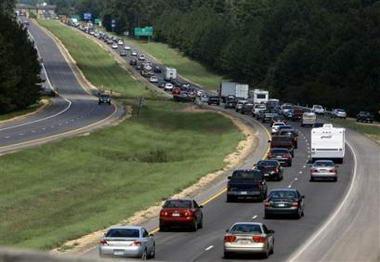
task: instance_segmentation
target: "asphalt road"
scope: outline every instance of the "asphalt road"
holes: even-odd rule
[[[14,121],[7,122],[0,125],[0,152],[2,153],[20,148],[26,145],[30,145],[30,141],[42,141],[49,137],[59,137],[60,134],[67,133],[105,121],[107,119],[116,118],[121,115],[121,111],[114,106],[103,105],[99,106],[97,103],[97,98],[87,93],[78,82],[74,74],[65,60],[54,41],[37,26],[30,22],[29,30],[34,39],[36,45],[42,58],[48,77],[52,86],[59,92],[60,96],[52,99],[52,104],[40,112],[31,116]]]
[[[338,183],[328,182],[309,182],[308,168],[310,136],[310,129],[300,127],[298,123],[292,123],[300,132],[299,147],[296,151],[296,156],[292,168],[286,168],[285,179],[280,182],[269,182],[269,188],[275,188],[293,186],[306,196],[305,216],[299,220],[287,219],[263,219],[263,204],[250,202],[238,203],[226,203],[226,193],[217,194],[218,190],[227,184],[225,178],[195,197],[199,202],[206,201],[204,212],[204,228],[195,233],[191,232],[160,232],[156,234],[156,259],[167,261],[218,261],[223,260],[223,236],[226,229],[236,221],[250,221],[254,216],[256,221],[262,221],[270,228],[275,230],[275,253],[268,259],[274,261],[283,261],[289,259],[299,261],[363,261],[379,259],[379,241],[380,237],[379,228],[379,187],[380,150],[378,145],[359,134],[348,131],[346,137],[351,146],[346,146],[346,155],[344,164],[339,167],[339,179]],[[265,149],[266,138],[262,127],[255,122],[250,116],[240,116],[258,131],[260,142],[258,150],[241,167],[247,168],[260,159]],[[157,227],[158,219],[154,219],[144,224],[149,230],[153,230]],[[92,248],[83,254],[89,256],[96,256],[96,248]],[[234,260],[262,259],[258,257],[238,257]],[[129,62],[132,57],[129,52],[125,59]],[[220,196],[207,201],[214,194]],[[163,81],[163,74],[158,74],[159,79]],[[150,60],[154,59],[145,54]]]

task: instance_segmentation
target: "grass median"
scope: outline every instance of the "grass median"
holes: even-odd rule
[[[109,226],[131,216],[137,211],[144,209],[192,184],[207,173],[223,168],[225,156],[234,151],[238,143],[243,137],[230,120],[214,113],[193,113],[183,110],[185,105],[167,101],[147,100],[138,116],[134,115],[128,120],[115,127],[98,131],[88,136],[74,138],[1,157],[0,162],[2,183],[0,185],[0,245],[45,249],[56,247],[67,241]],[[129,82],[127,93],[131,95],[140,93],[141,84],[131,80],[125,71],[121,77],[119,69],[109,71],[109,63],[102,59],[92,59],[92,70],[83,70],[88,79],[98,79],[97,84],[116,86],[121,81]],[[58,34],[63,42],[74,42],[67,48],[71,53],[80,43],[93,48],[92,53],[100,53],[105,51],[98,46],[87,43],[88,39],[80,39],[69,34]],[[80,61],[86,61],[88,52],[78,52],[75,56]],[[127,101],[133,106],[136,100],[132,98]],[[124,86],[120,84],[120,91],[124,92]]]

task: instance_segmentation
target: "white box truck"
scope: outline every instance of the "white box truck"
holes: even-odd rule
[[[254,104],[264,104],[268,102],[269,98],[269,91],[265,90],[258,89],[254,89],[253,92],[253,100]]]
[[[169,81],[177,78],[177,70],[174,68],[166,67],[165,74],[165,78],[163,78],[167,81]]]
[[[219,95],[221,99],[225,102],[226,98],[230,96],[233,96],[239,99],[246,99],[248,98],[249,90],[249,85],[245,84],[241,84],[234,82],[223,82],[220,84],[219,91]]]
[[[337,161],[338,163],[342,163],[345,155],[345,128],[336,128],[331,124],[324,124],[323,127],[315,128],[311,129],[311,155],[312,161],[320,159],[329,159]]]

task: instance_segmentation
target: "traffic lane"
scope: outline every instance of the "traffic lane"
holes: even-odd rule
[[[17,144],[33,140],[55,135],[84,127],[102,120],[106,116],[110,116],[116,109],[114,105],[98,105],[96,101],[86,101],[88,102],[73,103],[69,110],[65,113],[44,121],[40,121],[25,125],[17,126],[1,131],[0,132],[0,147],[15,144]]]
[[[342,204],[340,209],[327,225],[320,230],[310,239],[291,257],[292,261],[377,261],[380,256],[380,230],[379,223],[380,219],[379,204],[380,194],[379,190],[380,186],[380,178],[379,174],[380,166],[380,148],[378,144],[359,133],[346,129],[346,135],[350,144],[354,148],[357,160],[357,173],[353,182],[352,188]]]
[[[299,220],[287,219],[263,219],[264,215],[264,208],[262,203],[226,203],[226,194],[211,203],[204,208],[205,222],[205,228],[196,233],[178,232],[157,233],[157,258],[161,260],[192,260],[209,261],[222,259],[223,255],[223,237],[225,230],[234,223],[238,221],[250,221],[255,215],[257,221],[262,221],[276,231],[275,238],[276,238],[275,253],[270,258],[270,260],[277,261],[281,261],[287,258],[297,245],[300,245],[327,217],[332,211],[343,196],[348,185],[352,174],[352,153],[348,151],[345,164],[340,167],[340,173],[349,173],[344,177],[340,177],[337,183],[320,182],[310,183],[308,174],[307,155],[301,157],[300,161],[295,161],[293,167],[286,169],[285,177],[284,181],[278,182],[268,182],[269,188],[288,187],[292,181],[294,187],[299,189],[302,194],[306,195],[305,204],[305,216]],[[304,142],[300,141],[299,147],[300,151],[306,151],[306,139]],[[177,249],[183,245],[187,249]],[[311,136],[306,134],[307,139]],[[308,133],[306,128],[304,132]],[[297,153],[296,157],[300,158]],[[303,171],[301,175],[299,171]]]

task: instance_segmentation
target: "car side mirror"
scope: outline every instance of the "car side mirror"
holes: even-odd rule
[[[201,205],[200,204],[199,208],[203,208],[205,206]]]
[[[304,195],[300,198],[305,199],[305,196]]]
[[[229,181],[232,177],[233,176],[228,176],[227,178]]]
[[[274,234],[276,232],[273,230],[268,230],[269,233]]]
[[[229,228],[228,230],[227,228],[225,232],[228,233],[229,232]]]
[[[152,233],[148,235],[150,236],[148,237],[154,237],[154,234]]]

